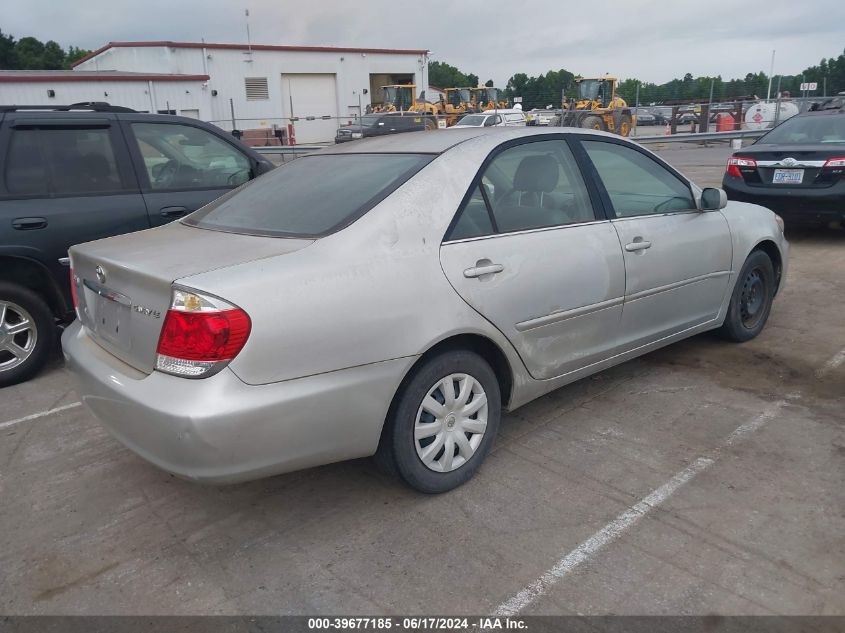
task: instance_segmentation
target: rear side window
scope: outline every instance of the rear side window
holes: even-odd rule
[[[346,226],[380,202],[431,160],[434,156],[413,154],[342,154],[306,156],[276,169],[243,187],[213,202],[186,218],[182,222],[204,228],[250,234],[271,236],[316,237],[332,233]]]
[[[73,195],[120,191],[122,187],[108,128],[24,128],[13,130],[6,159],[5,178],[6,187],[10,194],[31,195]]]
[[[595,217],[587,191],[574,157],[564,139],[524,143],[507,149],[496,155],[484,172],[481,181],[459,213],[447,240],[463,239],[497,233],[505,233],[594,221]]]

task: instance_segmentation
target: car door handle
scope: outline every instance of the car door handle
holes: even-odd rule
[[[469,278],[477,278],[485,275],[498,273],[503,271],[504,269],[503,265],[490,263],[483,265],[479,265],[464,270],[463,273],[464,277]]]
[[[46,219],[42,217],[24,217],[22,218],[16,218],[12,220],[12,227],[17,230],[29,230],[42,229],[47,227],[48,223]]]
[[[164,217],[177,217],[188,213],[191,211],[189,209],[183,206],[168,206],[160,209],[160,215]]]
[[[642,239],[636,240],[631,243],[625,245],[625,250],[629,252],[635,252],[644,250],[650,248],[652,244],[650,241],[640,240]]]

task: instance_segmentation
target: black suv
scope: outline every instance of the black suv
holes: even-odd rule
[[[436,128],[436,123],[433,118],[417,113],[377,113],[363,115],[359,123],[351,123],[341,127],[337,130],[335,142],[340,143],[355,140],[362,138]]]
[[[273,168],[271,163],[217,127],[186,117],[141,113],[103,103],[89,103],[63,107],[21,106],[0,106],[0,387],[27,380],[43,366],[55,341],[56,324],[74,319],[67,254],[71,245],[161,225],[193,211],[243,183]]]

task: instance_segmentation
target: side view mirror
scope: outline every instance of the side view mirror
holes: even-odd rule
[[[700,202],[700,210],[705,211],[718,210],[726,207],[727,203],[727,196],[724,190],[716,188],[705,188],[702,192]]]

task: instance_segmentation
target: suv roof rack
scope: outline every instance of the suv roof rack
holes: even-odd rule
[[[85,110],[97,112],[118,112],[131,113],[137,111],[127,107],[112,105],[106,102],[101,102],[89,101],[60,106],[54,105],[16,105],[0,106],[0,112],[9,112],[31,110],[54,111],[62,111]]]

